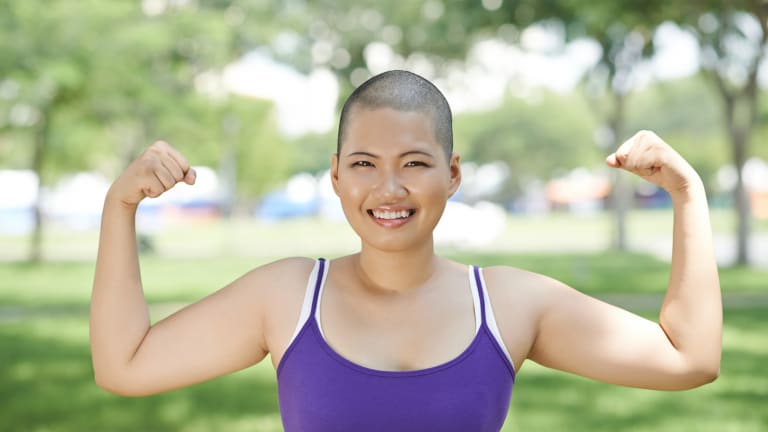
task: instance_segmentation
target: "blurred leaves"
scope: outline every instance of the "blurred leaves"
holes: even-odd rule
[[[596,96],[588,105],[571,95],[547,95],[537,102],[509,97],[502,107],[489,112],[456,116],[457,147],[469,158],[486,162],[499,157],[509,164],[517,181],[534,172],[541,177],[585,162],[595,153],[593,131],[613,109],[599,93],[612,87],[624,90],[638,60],[653,53],[655,27],[669,19],[696,33],[712,52],[739,56],[739,40],[753,40],[755,26],[748,20],[753,3],[684,2],[530,1],[429,0],[409,2],[380,2],[372,0],[285,0],[116,1],[112,2],[57,0],[0,1],[0,167],[23,167],[31,158],[34,132],[44,123],[50,128],[43,165],[47,183],[72,170],[97,169],[112,177],[153,139],[167,139],[201,164],[225,166],[224,156],[236,152],[238,195],[250,196],[301,168],[318,171],[325,167],[334,142],[333,132],[287,140],[276,131],[269,103],[200,91],[201,77],[215,78],[227,64],[256,49],[307,73],[314,67],[328,67],[338,75],[343,97],[359,82],[377,71],[371,55],[372,46],[386,46],[407,67],[434,78],[466,65],[466,55],[478,41],[489,38],[520,46],[522,33],[533,24],[555,36],[560,44],[549,48],[554,54],[572,39],[591,38],[602,47],[601,58],[583,89]],[[717,103],[697,81],[694,89],[679,97],[675,83],[642,90],[627,111],[627,130],[648,127],[714,148],[723,139],[712,110]],[[721,149],[702,151],[700,159],[709,173],[726,159],[726,152]],[[236,134],[225,130],[233,122],[238,124]],[[522,153],[529,157],[525,164],[519,163]],[[585,143],[587,152],[573,142]]]

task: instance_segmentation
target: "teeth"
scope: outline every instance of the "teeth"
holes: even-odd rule
[[[373,210],[372,212],[375,217],[381,219],[397,219],[406,218],[410,216],[410,212],[408,210],[404,210],[395,212]]]

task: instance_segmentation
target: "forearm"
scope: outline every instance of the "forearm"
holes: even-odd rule
[[[673,247],[671,270],[668,289],[661,310],[660,323],[673,345],[684,357],[691,370],[697,373],[716,374],[719,369],[721,349],[722,319],[722,303],[718,273],[714,254],[709,214],[705,192],[698,177],[696,183],[684,191],[672,195],[674,210]]]
[[[104,385],[124,371],[150,327],[149,315],[142,288],[135,234],[135,218],[136,208],[122,204],[119,200],[112,200],[108,194],[103,210],[99,245],[91,303],[90,320],[90,333],[93,365],[97,381]]]

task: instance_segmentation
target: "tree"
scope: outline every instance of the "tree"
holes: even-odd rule
[[[37,173],[42,185],[53,183],[57,174],[79,169],[103,167],[107,162],[115,172],[133,159],[147,142],[162,137],[183,148],[192,160],[218,163],[219,140],[223,138],[220,117],[207,97],[196,90],[196,80],[206,72],[220,70],[233,59],[233,48],[247,46],[231,29],[237,17],[232,8],[217,8],[208,4],[198,7],[197,2],[80,2],[77,7],[65,0],[19,2],[0,0],[0,84],[10,96],[0,103],[0,112],[8,115],[0,124],[6,137],[13,136],[14,146],[32,143],[29,166]],[[252,102],[253,108],[244,109],[240,102],[226,105],[251,117],[242,123],[265,126],[262,137],[275,131],[267,126],[269,114],[260,102]],[[39,200],[35,208],[35,227],[30,250],[30,260],[39,260],[43,225]],[[246,150],[258,134],[250,130],[250,136],[240,138],[237,147]],[[270,172],[270,162],[263,160],[257,172]],[[260,186],[253,184],[243,190],[256,191]],[[262,14],[258,20],[266,22],[269,18]],[[237,160],[253,162],[252,156]]]
[[[104,26],[119,7],[99,7],[95,4],[82,5],[82,10],[65,1],[37,2],[16,2],[7,0],[0,3],[0,76],[6,86],[12,86],[18,89],[14,97],[10,98],[11,111],[22,109],[28,113],[22,122],[9,121],[8,127],[20,126],[29,129],[32,147],[30,166],[37,173],[42,185],[50,180],[44,173],[51,160],[50,156],[52,131],[58,115],[71,107],[78,106],[86,87],[93,59],[89,54],[98,38],[89,39],[87,35],[105,34],[108,27]],[[34,208],[35,225],[30,252],[30,261],[40,260],[43,222],[39,195]],[[66,151],[65,147],[59,146],[58,150]]]
[[[604,142],[597,143],[605,149],[616,149],[627,137],[626,121],[627,99],[636,84],[636,68],[653,54],[653,33],[662,20],[658,13],[660,5],[658,1],[633,3],[611,2],[592,2],[572,0],[561,6],[564,10],[557,12],[569,39],[587,37],[596,41],[601,46],[601,54],[595,67],[587,74],[585,87],[588,96],[594,99],[598,117],[604,122]],[[631,203],[632,192],[626,183],[626,176],[619,172],[613,172],[613,206],[616,213],[613,246],[619,250],[627,250],[626,215]]]
[[[750,229],[750,207],[742,176],[743,167],[750,153],[750,138],[758,122],[760,90],[758,80],[761,65],[764,60],[768,39],[768,3],[748,0],[731,2],[697,2],[680,4],[675,17],[698,40],[701,51],[701,65],[704,74],[712,84],[721,101],[724,124],[730,144],[733,163],[737,172],[737,179],[734,191],[734,199],[737,216],[737,264],[744,265],[749,262],[748,242]]]
[[[599,160],[596,147],[592,143],[592,132],[595,126],[585,102],[579,95],[556,95],[542,91],[535,102],[510,96],[500,108],[489,111],[457,115],[454,124],[455,146],[465,160],[481,163],[503,161],[509,169],[510,176],[504,196],[498,198],[508,201],[518,195],[530,180],[555,177],[577,167],[593,165],[595,160]]]

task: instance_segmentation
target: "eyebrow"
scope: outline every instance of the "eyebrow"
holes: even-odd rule
[[[399,157],[402,158],[411,155],[416,154],[426,156],[434,159],[434,156],[426,151],[416,150],[411,150],[400,154]],[[365,156],[370,157],[378,160],[379,156],[368,152],[362,151],[357,151],[347,154],[347,157],[358,156]]]

